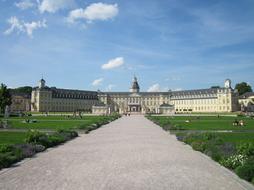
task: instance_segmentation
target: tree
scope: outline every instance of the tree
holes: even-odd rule
[[[13,89],[11,89],[12,92],[17,93],[22,93],[31,95],[32,89],[32,87],[30,86],[22,86],[24,87],[20,87]]]
[[[241,83],[236,84],[235,89],[237,89],[239,93],[239,95],[241,95],[247,92],[252,92],[252,89],[250,85],[245,82],[241,82]]]
[[[1,83],[0,92],[0,113],[4,113],[6,106],[7,106],[11,105],[12,101],[11,102],[11,97],[10,90],[8,89],[6,85],[2,84]]]

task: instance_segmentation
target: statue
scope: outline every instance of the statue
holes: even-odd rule
[[[5,112],[4,117],[7,118],[10,116],[10,112],[8,104],[5,108]]]

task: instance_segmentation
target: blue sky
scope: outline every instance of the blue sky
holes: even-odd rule
[[[225,79],[230,78],[234,84],[238,82],[245,81],[254,86],[254,21],[254,0],[248,0],[162,0],[146,0],[133,1],[120,0],[110,1],[62,0],[0,0],[0,81],[11,87],[15,87],[27,85],[36,86],[39,79],[43,76],[49,86],[64,88],[96,90],[127,91],[134,74],[138,77],[142,91],[149,91],[207,88],[213,85],[223,85]]]

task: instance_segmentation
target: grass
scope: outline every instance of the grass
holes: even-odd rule
[[[230,133],[218,133],[217,135],[226,142],[230,142],[235,144],[248,143],[254,143],[254,133],[242,132],[240,133],[234,132]]]
[[[174,126],[180,126],[182,130],[183,129],[188,130],[254,130],[254,119],[245,117],[220,116],[219,118],[216,116],[199,116],[201,117],[193,116],[182,116],[172,117],[162,116],[158,117],[154,116],[149,116],[150,119],[159,123],[159,125],[166,125],[168,124]],[[245,123],[247,125],[243,127],[237,126],[233,126],[232,123],[233,123],[236,118],[238,121],[242,119]],[[188,120],[190,122],[185,122]]]
[[[68,118],[65,116],[32,116],[28,117],[12,117],[8,119],[8,124],[9,124],[11,128],[22,129],[50,129],[54,130],[63,129],[79,129],[82,125],[82,129],[94,123],[101,122],[106,120],[110,120],[114,117],[110,116],[85,116],[82,118]],[[23,122],[27,119],[32,120],[36,120],[36,122],[34,123],[27,123]]]
[[[26,133],[24,132],[14,132],[4,131],[0,131],[0,144],[20,144],[24,143],[24,140],[26,136]]]

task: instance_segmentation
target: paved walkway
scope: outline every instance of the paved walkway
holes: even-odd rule
[[[169,134],[142,116],[132,116],[119,119],[87,135],[82,135],[78,138],[58,147],[39,154],[34,158],[24,160],[19,166],[0,171],[0,190],[18,190],[52,190],[56,189],[63,190],[134,190],[167,190],[182,189],[187,190],[212,189],[216,190],[223,189],[227,190],[254,189],[251,185],[238,178],[238,177],[199,152],[194,151],[188,146],[176,140],[174,136]]]

